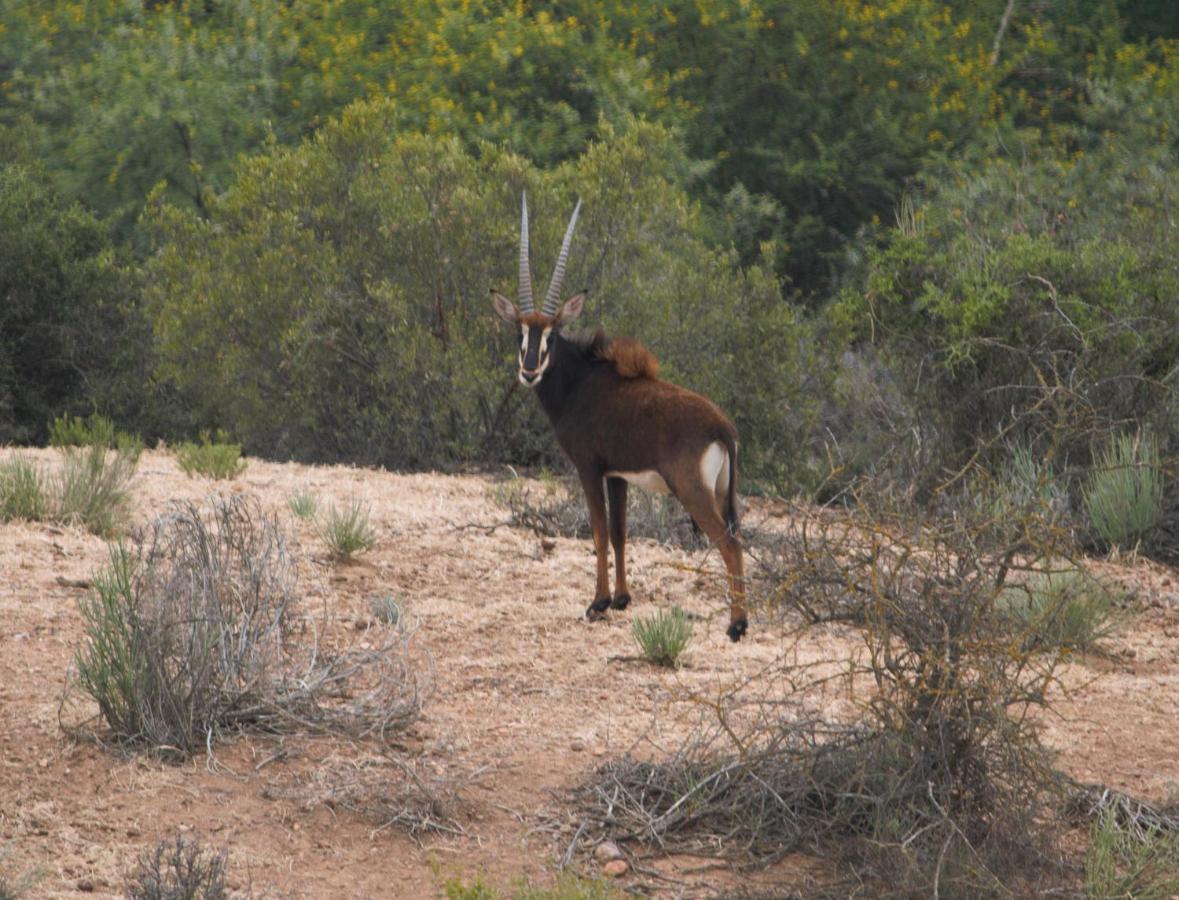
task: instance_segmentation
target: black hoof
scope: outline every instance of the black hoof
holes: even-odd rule
[[[618,610],[623,610],[630,604],[631,600],[629,593],[621,593],[614,597],[611,603],[611,608]]]
[[[732,622],[727,629],[727,633],[732,642],[737,642],[743,637],[747,630],[747,619],[740,619]]]
[[[592,621],[604,618],[604,614],[611,604],[611,597],[607,597],[596,600],[586,609],[586,618]]]

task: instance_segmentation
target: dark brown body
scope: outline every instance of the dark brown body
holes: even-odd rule
[[[737,537],[736,484],[737,430],[729,418],[707,398],[658,378],[656,360],[640,345],[626,338],[612,342],[599,333],[592,337],[570,340],[555,332],[549,351],[551,361],[535,390],[561,446],[575,466],[587,497],[598,562],[595,597],[586,614],[595,617],[610,607],[623,608],[630,602],[625,565],[625,509],[629,482],[610,473],[656,473],[707,536],[718,545],[729,573],[731,602],[729,634],[736,641],[745,631],[742,551]],[[722,496],[701,478],[701,461],[712,445],[720,445],[728,455],[727,482]],[[607,572],[607,531],[615,553],[616,581],[614,597],[609,594]]]

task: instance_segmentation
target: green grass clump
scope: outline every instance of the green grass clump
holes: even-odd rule
[[[368,510],[355,497],[342,510],[333,502],[324,513],[316,519],[315,525],[317,533],[327,546],[330,554],[337,561],[348,560],[357,554],[372,549],[376,543],[376,535],[370,524]]]
[[[1036,647],[1088,650],[1100,639],[1109,635],[1116,628],[1118,595],[1095,577],[1078,569],[1070,569],[1066,571],[1034,573],[1025,583],[1008,587],[998,597],[999,608],[1022,631],[1026,632],[1028,645]]]
[[[247,468],[247,461],[242,458],[242,448],[240,444],[229,442],[224,432],[218,432],[215,439],[204,431],[199,444],[186,442],[178,447],[176,452],[178,463],[188,477],[198,474],[220,480],[231,480],[241,474]]]
[[[139,454],[136,450],[110,450],[98,443],[83,447],[61,447],[62,467],[56,478],[53,518],[64,522],[81,524],[94,534],[105,537],[114,536],[125,526],[130,514],[130,494],[128,488],[137,466]]]
[[[1091,840],[1085,863],[1085,896],[1091,900],[1110,900],[1114,898],[1133,898],[1137,900],[1165,900],[1179,895],[1179,836],[1173,833],[1165,834],[1155,829],[1129,829],[1120,824],[1116,810],[1104,810],[1091,828]]]
[[[693,624],[680,607],[673,607],[670,611],[659,610],[651,617],[636,617],[632,624],[632,634],[644,657],[654,664],[674,668],[679,665],[679,658],[692,638]]]
[[[1108,547],[1130,548],[1147,536],[1162,518],[1164,487],[1157,442],[1151,435],[1135,434],[1114,436],[1098,459],[1083,490],[1083,502],[1093,527]]]
[[[318,501],[314,494],[300,490],[291,496],[288,501],[288,505],[292,513],[298,518],[306,521],[313,520],[318,509]]]
[[[44,479],[38,467],[30,461],[14,456],[0,464],[0,521],[19,519],[39,521],[47,517],[49,508]]]
[[[74,657],[78,686],[97,702],[102,716],[116,734],[137,737],[146,731],[143,696],[151,681],[151,665],[145,641],[141,640],[144,629],[141,620],[139,599],[134,583],[134,563],[126,547],[121,542],[111,548],[109,564],[97,572],[92,580],[92,591],[78,601],[86,633],[84,644]]]

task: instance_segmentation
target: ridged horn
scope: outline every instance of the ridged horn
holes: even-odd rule
[[[522,193],[522,208],[520,238],[519,273],[519,308],[521,313],[525,314],[534,312],[534,306],[531,275],[529,260],[529,225],[526,195]]]
[[[579,197],[564,236],[563,242],[542,309],[542,313],[550,316],[555,314],[560,300],[560,292],[565,273],[565,269],[572,237],[574,232],[581,205],[581,200]]]

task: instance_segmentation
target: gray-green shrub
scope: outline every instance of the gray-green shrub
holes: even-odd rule
[[[96,443],[83,447],[60,447],[61,466],[53,481],[53,518],[69,523],[79,523],[98,536],[111,537],[124,527],[130,516],[130,500],[129,485],[137,466],[139,452],[135,448],[108,450],[104,445]]]
[[[1128,548],[1148,537],[1152,528],[1162,520],[1164,487],[1157,442],[1151,435],[1140,432],[1134,435],[1126,434],[1111,436],[1105,448],[1097,457],[1087,479],[1083,492],[1084,505],[1092,526],[1105,544],[1110,547]]]
[[[1025,636],[1028,644],[1035,647],[1089,650],[1100,639],[1109,635],[1118,624],[1118,593],[1091,574],[1075,568],[1065,570],[1033,573],[1024,583],[1007,587],[996,599],[998,607]]]

